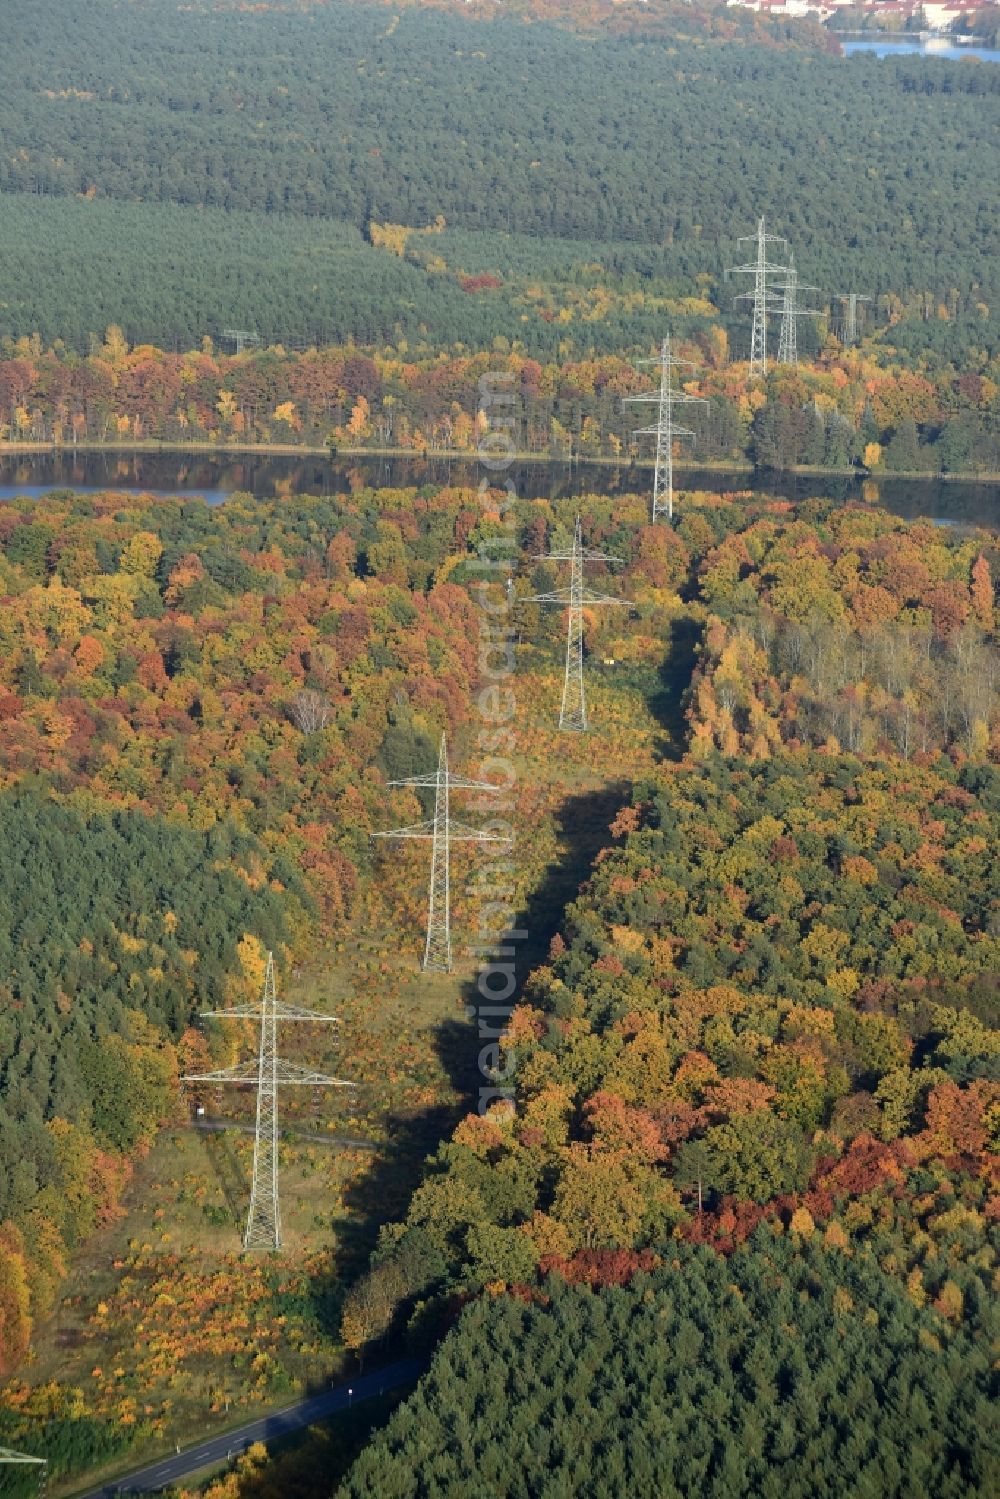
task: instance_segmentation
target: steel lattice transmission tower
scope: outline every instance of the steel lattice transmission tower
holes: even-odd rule
[[[847,309],[844,342],[851,345],[857,341],[857,329],[858,325],[857,312],[859,303],[867,302],[873,300],[870,296],[853,292],[841,296],[839,300],[845,303]]]
[[[765,219],[760,217],[755,235],[739,237],[737,244],[753,244],[757,247],[754,260],[746,264],[727,268],[726,277],[736,274],[752,275],[754,279],[754,292],[740,294],[738,300],[753,299],[753,320],[749,376],[751,380],[765,377],[767,372],[767,315],[771,308],[768,295],[768,277],[785,275],[787,266],[768,262],[768,246],[782,246],[787,253],[787,241],[783,238],[766,234]]]
[[[37,1457],[18,1452],[0,1445],[0,1465],[28,1465],[46,1467],[48,1459]]]
[[[564,553],[550,553],[536,560],[567,561],[571,564],[570,587],[521,599],[519,603],[557,604],[568,608],[568,620],[565,677],[558,728],[563,731],[586,732],[588,725],[583,670],[583,608],[615,605],[628,608],[626,601],[610,596],[592,593],[584,587],[584,564],[590,562],[616,563],[619,559],[583,549],[581,517],[576,517],[572,552]]]
[[[390,840],[414,839],[432,841],[432,851],[427,930],[423,963],[424,970],[450,973],[452,966],[450,895],[450,853],[452,843],[504,843],[508,840],[499,835],[480,831],[456,820],[451,816],[450,797],[452,790],[475,790],[496,794],[500,788],[492,783],[473,781],[451,775],[448,764],[446,734],[441,735],[438,769],[428,774],[390,781],[388,786],[432,790],[435,794],[434,816],[429,820],[397,829],[376,833],[372,837]]]
[[[0,1466],[29,1466],[38,1469],[38,1490],[39,1494],[47,1493],[48,1460],[19,1452],[0,1445]]]
[[[797,345],[797,317],[817,317],[822,315],[818,310],[798,307],[798,291],[816,292],[817,288],[799,283],[793,255],[789,255],[789,262],[784,281],[776,286],[783,294],[780,310],[781,314],[778,360],[781,364],[794,366],[798,364]]]
[[[673,409],[676,404],[706,403],[702,399],[673,388],[673,370],[682,368],[695,369],[691,362],[678,359],[671,353],[669,334],[662,341],[660,353],[655,359],[637,361],[640,366],[652,365],[660,369],[659,390],[624,398],[627,403],[654,403],[658,405],[658,416],[655,425],[636,430],[634,436],[656,436],[656,450],[652,507],[653,523],[665,515],[672,521],[674,496],[673,475],[673,443],[676,438],[695,436],[692,431],[674,423]]]
[[[242,329],[226,329],[221,331],[221,337],[231,341],[234,345],[236,356],[241,355],[248,348],[255,349],[259,348],[261,344],[260,336],[254,331]]]
[[[256,1122],[251,1200],[243,1242],[244,1250],[281,1248],[278,1146],[278,1091],[280,1086],[325,1087],[351,1087],[355,1084],[292,1064],[279,1056],[277,1035],[279,1022],[318,1022],[338,1024],[338,1018],[280,1002],[276,996],[273,956],[269,951],[262,996],[259,1004],[236,1006],[218,1011],[202,1012],[205,1018],[260,1020],[260,1036],[258,1058],[220,1071],[185,1076],[182,1081],[190,1083],[232,1083],[256,1085],[257,1095]]]

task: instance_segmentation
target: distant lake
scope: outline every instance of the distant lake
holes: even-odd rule
[[[936,59],[955,60],[974,58],[987,62],[1000,63],[1000,50],[992,49],[980,44],[956,45],[945,40],[912,37],[896,40],[874,39],[840,40],[845,55],[872,54],[879,58],[901,55],[914,54]]]
[[[373,458],[329,460],[317,455],[98,451],[0,456],[0,501],[19,497],[36,498],[59,488],[83,493],[109,490],[183,498],[201,498],[214,506],[240,491],[268,500],[298,494],[329,495],[350,493],[360,487],[401,487],[448,484],[477,487],[485,471],[474,462],[444,458]],[[685,469],[677,475],[678,487],[719,493],[748,489],[792,501],[812,497],[848,501],[873,496],[886,508],[906,518],[925,516],[943,524],[977,525],[1000,529],[1000,484],[994,482],[882,479],[863,482],[859,476],[754,475]],[[559,499],[584,494],[646,493],[651,489],[651,470],[627,465],[523,463],[508,471],[522,497]]]

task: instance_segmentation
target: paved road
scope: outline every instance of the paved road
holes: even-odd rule
[[[213,1465],[221,1466],[256,1442],[269,1443],[379,1394],[416,1379],[426,1366],[424,1361],[409,1358],[356,1377],[347,1383],[185,1450],[179,1456],[170,1456],[82,1495],[80,1499],[121,1499],[134,1494],[155,1493]]]

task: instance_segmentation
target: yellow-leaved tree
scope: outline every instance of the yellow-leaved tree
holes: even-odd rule
[[[148,578],[153,578],[164,548],[158,536],[149,531],[139,531],[130,540],[121,555],[120,568],[122,572]]]
[[[347,425],[347,431],[350,437],[356,440],[361,440],[368,437],[371,431],[369,418],[370,414],[369,402],[363,395],[359,395]]]
[[[288,401],[277,405],[274,415],[276,421],[280,421],[296,431],[300,429],[301,423],[294,402]]]
[[[251,934],[243,934],[237,945],[239,964],[239,973],[232,976],[233,988],[237,990],[239,999],[252,1001],[260,998],[266,973],[267,953],[259,938]]]

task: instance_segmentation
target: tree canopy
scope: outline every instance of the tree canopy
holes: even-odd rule
[[[918,345],[951,337],[953,349],[996,345],[996,146],[989,107],[1000,86],[995,69],[913,59],[845,60],[813,45],[816,34],[684,6],[657,7],[659,26],[602,25],[590,31],[484,8],[407,6],[390,18],[383,6],[336,0],[321,5],[236,7],[43,0],[10,16],[0,74],[0,131],[5,141],[0,190],[22,197],[4,212],[5,298],[0,331],[84,340],[108,291],[134,340],[173,343],[229,326],[257,327],[268,341],[384,337],[397,321],[411,338],[423,324],[440,341],[488,345],[498,333],[542,347],[559,333],[629,344],[650,341],[636,304],[650,276],[729,307],[722,271],[762,213],[795,244],[801,269],[833,299],[850,288],[921,302],[907,336]],[[576,276],[597,259],[605,288],[621,288],[626,308],[599,329],[551,329],[530,302],[499,316],[496,297],[476,275],[507,276],[519,260],[523,294],[535,278],[560,280],[569,258]],[[444,240],[442,272],[434,237],[413,234],[443,219],[461,238]],[[113,215],[100,206],[112,200],[131,208]]]
[[[725,1262],[706,1251],[681,1248],[622,1287],[591,1291],[550,1277],[537,1299],[487,1298],[466,1309],[416,1392],[378,1433],[336,1493],[343,1499],[455,1499],[475,1488],[498,1496],[610,1494],[695,1496],[898,1496],[927,1491],[956,1498],[988,1492],[1000,1455],[989,1406],[990,1375],[986,1350],[971,1334],[930,1308],[920,1309],[866,1257],[851,1260],[833,1246],[797,1247],[764,1231]]]

